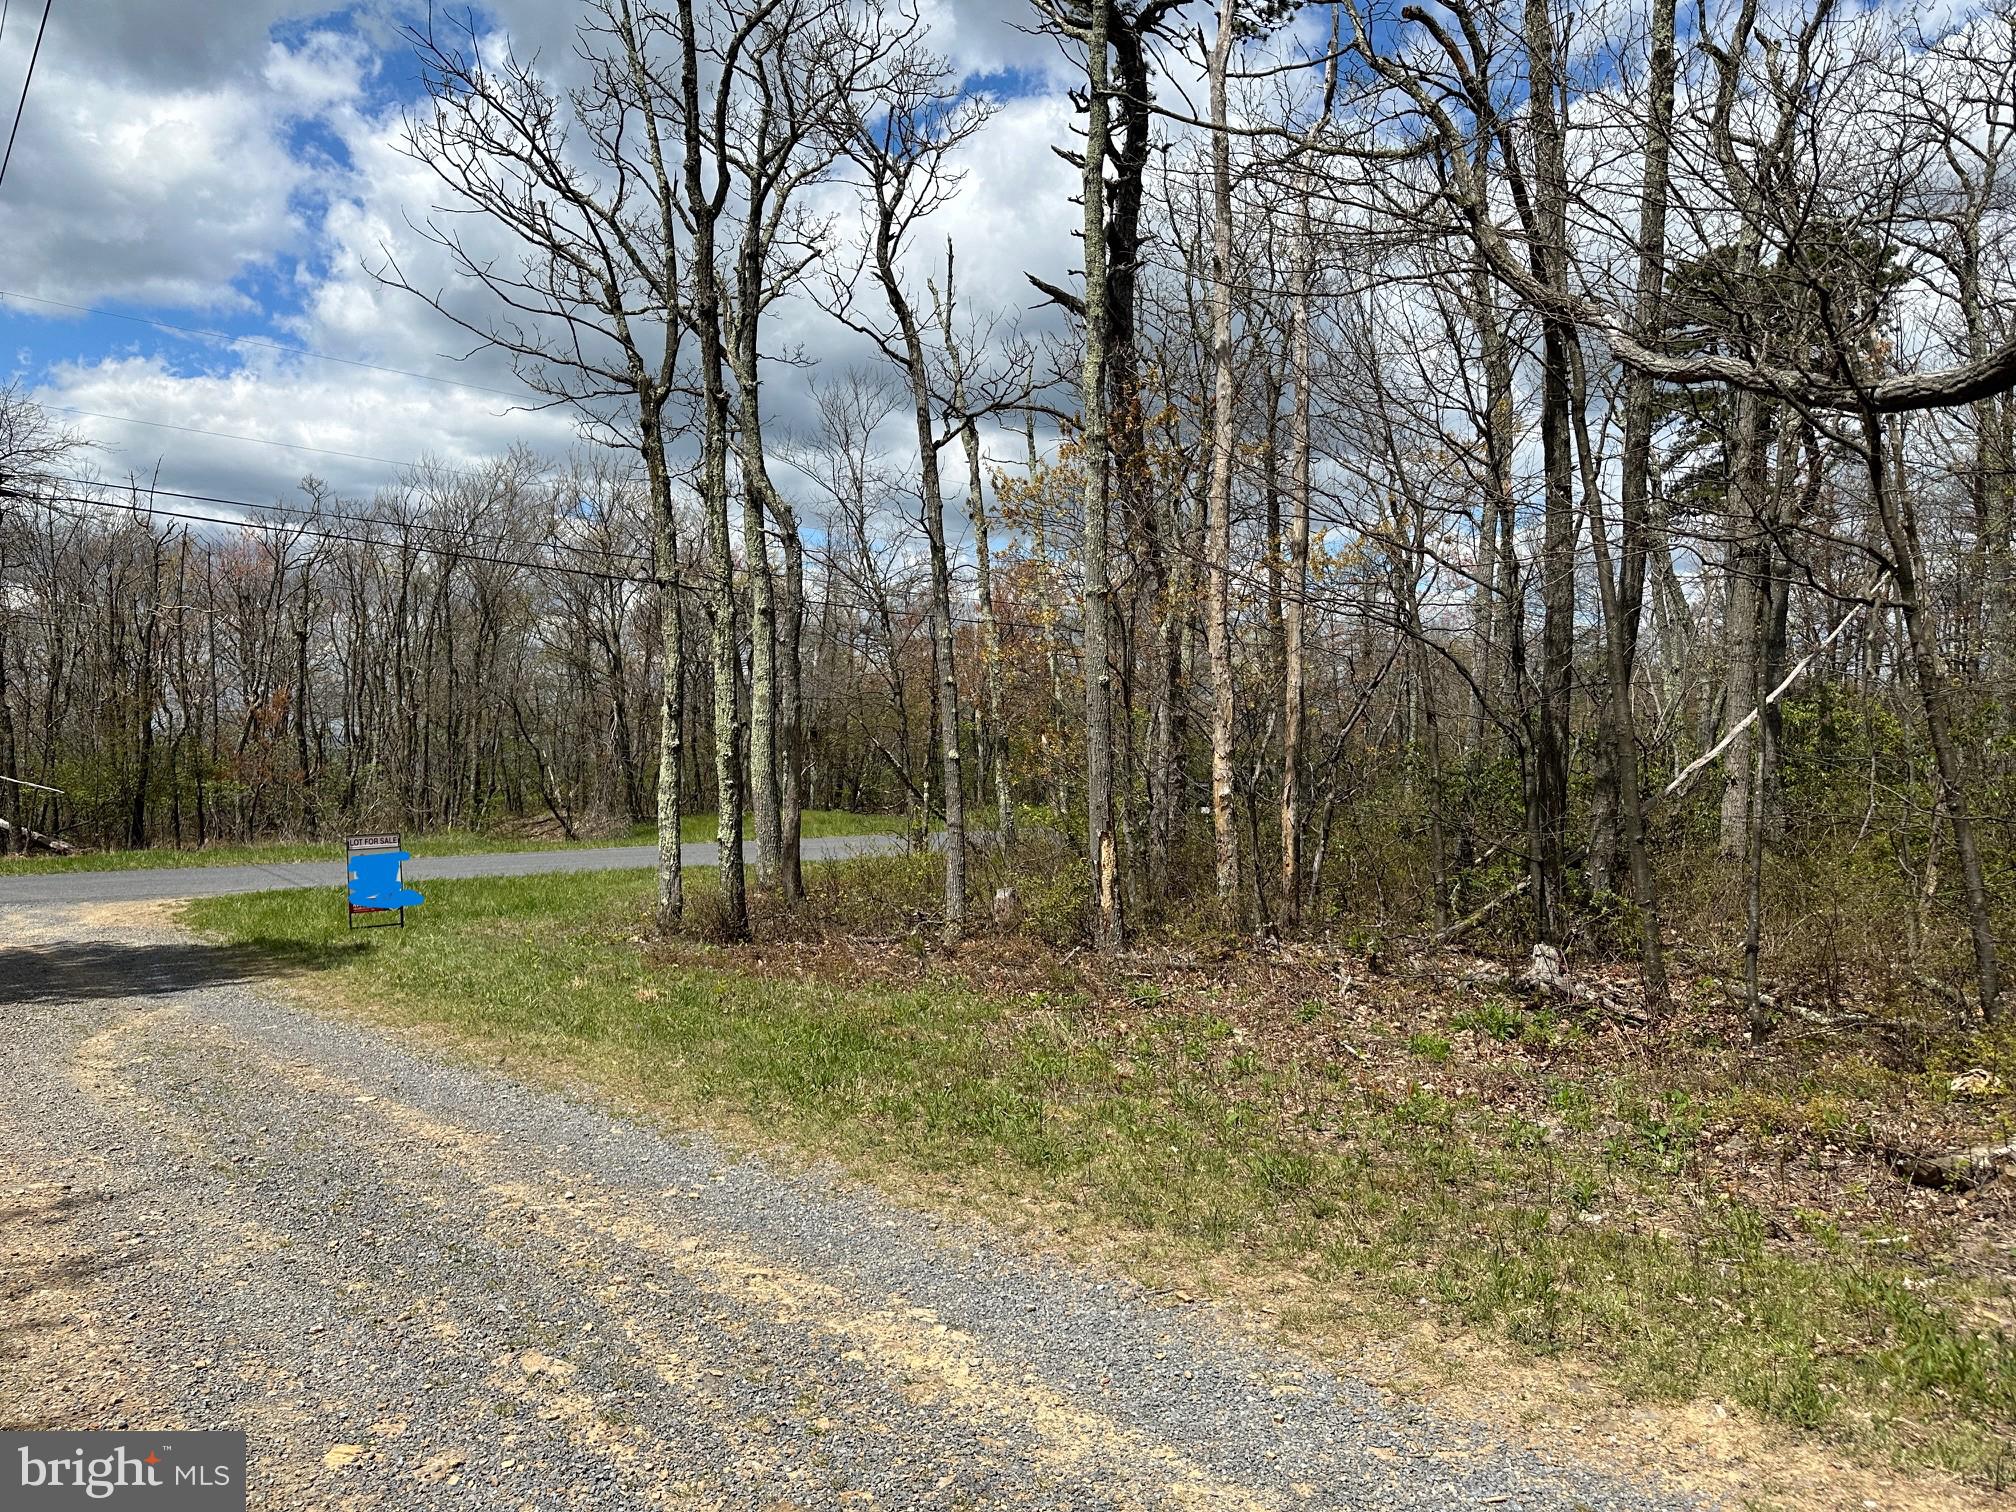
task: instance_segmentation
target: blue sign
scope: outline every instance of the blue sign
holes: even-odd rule
[[[398,924],[403,927],[405,909],[423,904],[425,896],[403,884],[401,864],[412,857],[401,848],[398,835],[350,836],[346,843],[348,900],[351,928],[357,927],[356,915],[398,912]]]

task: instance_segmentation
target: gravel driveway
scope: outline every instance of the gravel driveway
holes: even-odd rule
[[[818,1508],[1299,1509],[1642,1509],[1694,1503],[1496,1444],[1477,1431],[1237,1336],[1206,1309],[1164,1307],[1115,1279],[1022,1255],[988,1231],[901,1211],[821,1174],[788,1174],[409,1047],[375,1030],[292,1006],[148,908],[77,905],[0,910],[0,1420],[13,1427],[244,1427],[251,1437],[253,1506],[278,1509]]]

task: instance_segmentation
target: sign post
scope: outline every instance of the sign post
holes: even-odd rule
[[[358,923],[358,916],[397,912],[396,926],[403,928],[406,908],[424,903],[424,896],[403,884],[400,865],[411,856],[402,849],[398,833],[346,836],[346,865],[349,929],[393,927],[391,923]]]

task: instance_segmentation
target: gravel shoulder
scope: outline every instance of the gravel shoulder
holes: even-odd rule
[[[698,1137],[673,1139],[589,1105],[418,1052],[368,1028],[294,1007],[143,908],[0,906],[0,1257],[0,1419],[17,1426],[245,1427],[253,1447],[253,1505],[271,1508],[1052,1508],[1205,1509],[1388,1508],[1653,1509],[1699,1502],[1494,1441],[1488,1433],[1236,1335],[1205,1309],[1168,1309],[1116,1279],[1016,1252],[987,1230],[903,1211],[821,1173],[784,1173]]]

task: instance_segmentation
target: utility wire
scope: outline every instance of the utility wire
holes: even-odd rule
[[[667,586],[664,581],[557,563],[531,561],[422,542],[400,542],[312,527],[304,524],[287,526],[293,535],[333,542],[385,549],[409,549],[436,556],[453,556],[459,560],[538,571],[547,571],[639,586]],[[0,496],[28,502],[71,506],[79,513],[99,508],[241,529],[272,526],[280,522],[215,515],[148,504],[64,494],[33,495],[6,490]],[[675,578],[668,585],[695,592],[694,585]],[[247,509],[267,507],[244,505]]]
[[[318,447],[270,438],[222,431],[204,427],[157,421],[64,405],[44,404],[40,407],[50,411],[124,424],[147,427],[340,458],[377,463],[414,473],[435,472],[466,478],[481,478],[489,469],[481,467],[456,467],[437,462],[423,463]],[[286,509],[283,504],[242,505],[247,508]],[[60,478],[56,480],[88,485],[90,480]],[[205,499],[209,502],[239,504],[236,500]],[[593,550],[555,542],[569,550]],[[631,559],[645,561],[649,558],[638,556]],[[112,445],[111,450],[126,450]],[[154,488],[153,492],[171,492]],[[193,498],[205,498],[199,495],[187,495]]]
[[[518,544],[521,538],[476,530],[454,523],[425,520],[388,519],[344,511],[275,502],[257,504],[232,498],[169,489],[151,485],[139,485],[147,495],[200,504],[211,504],[254,513],[276,513],[318,521],[334,520],[366,529],[433,532],[491,544]],[[654,559],[648,555],[554,540],[547,542],[550,547],[586,556],[597,556],[651,566]],[[47,474],[48,480],[84,488],[102,487],[96,480]],[[276,523],[254,517],[250,520],[227,518],[220,523],[251,525]],[[382,540],[375,543],[394,548],[403,543]]]
[[[20,97],[10,132],[4,157],[0,157],[0,183],[4,183],[5,172],[9,164],[25,106],[53,0],[45,0],[45,5],[23,83]]]
[[[135,322],[186,335],[208,338],[341,364],[519,400],[526,399],[527,394],[432,374],[343,357],[302,346],[275,342],[261,338],[239,335],[208,328],[190,327],[152,317],[82,305],[0,288],[0,298],[24,301],[86,314]]]
[[[516,544],[519,538],[435,521],[390,519],[280,502],[256,503],[228,497],[176,490],[149,484],[141,485],[148,497],[163,497],[185,502],[216,505],[253,514],[254,518],[195,516],[209,523],[242,527],[276,524],[257,517],[262,513],[277,513],[311,521],[336,521],[368,530],[419,531],[452,536],[461,541]],[[576,555],[637,563],[655,575],[655,559],[651,555],[580,544],[556,539],[544,543],[551,549],[567,551]],[[100,480],[55,474],[40,474],[47,480],[83,488],[106,487]],[[1036,622],[996,616],[999,625],[1041,632],[1054,628]],[[393,550],[414,546],[413,542],[372,537],[358,542]],[[597,573],[611,581],[658,583],[656,576],[640,579],[621,574]],[[539,571],[544,564],[497,559],[501,565],[519,565]],[[459,546],[442,549],[439,553],[477,559]],[[76,502],[101,502],[96,496],[55,495]],[[863,604],[835,597],[831,600],[843,607],[864,608]],[[979,616],[953,616],[959,623],[980,624]],[[678,586],[697,593],[703,589],[683,581]],[[132,507],[105,500],[108,507],[126,509]],[[15,492],[12,497],[29,500],[36,496]],[[809,604],[827,602],[825,597],[805,601]]]
[[[431,545],[425,542],[399,541],[320,528],[305,523],[286,526],[295,536],[386,550],[411,550],[430,555],[535,572],[550,571],[573,576],[640,587],[671,587],[697,595],[711,591],[711,586],[681,577],[637,576],[554,562],[543,562],[469,550],[458,545]],[[173,509],[149,504],[67,494],[31,494],[0,486],[0,498],[71,507],[75,514],[98,508],[240,529],[274,526],[280,522]],[[396,522],[371,521],[335,512],[320,513],[281,505],[259,505],[212,496],[184,494],[156,488],[149,495],[199,503],[207,502],[250,511],[270,509],[364,526],[396,527]],[[866,613],[874,606],[834,594],[806,596],[807,607],[832,605]],[[1050,635],[1064,628],[996,615],[996,625]],[[952,614],[954,622],[977,626],[983,622],[978,615]],[[615,559],[649,563],[649,558],[627,553],[609,553]],[[442,532],[454,530],[452,526],[424,524],[412,528]]]

